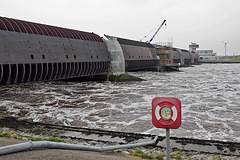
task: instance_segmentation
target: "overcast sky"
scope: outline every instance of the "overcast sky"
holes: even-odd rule
[[[240,54],[240,0],[40,0],[1,0],[0,9],[0,16],[11,18],[46,24],[89,32],[93,32],[101,36],[105,34],[136,40],[140,40],[146,35],[159,25],[166,19],[167,26],[161,29],[155,38],[153,42],[164,42],[173,40],[174,47],[188,49],[188,45],[192,42],[196,42],[200,45],[200,49],[212,49],[219,55],[224,55],[224,45],[223,41],[228,42],[227,47],[227,55]],[[150,35],[145,41],[149,40],[156,30],[156,28]]]

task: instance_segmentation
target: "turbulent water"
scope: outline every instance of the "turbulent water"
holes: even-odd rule
[[[176,97],[180,99],[182,103],[182,124],[180,128],[171,130],[171,136],[180,137],[187,137],[205,139],[240,142],[240,64],[204,64],[191,67],[181,68],[181,72],[172,72],[168,73],[156,72],[135,72],[130,74],[144,79],[147,81],[135,82],[59,82],[36,83],[6,86],[0,87],[0,114],[28,119],[38,122],[90,128],[94,128],[119,131],[146,133],[161,135],[165,135],[165,130],[156,128],[152,125],[151,118],[151,102],[154,97]]]

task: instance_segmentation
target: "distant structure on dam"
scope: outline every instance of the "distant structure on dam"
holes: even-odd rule
[[[212,51],[214,50],[198,50],[199,46],[199,44],[195,43],[192,42],[189,46],[189,50],[192,51],[193,51],[199,55],[200,60],[219,60],[220,58],[221,57],[217,57],[215,52]]]
[[[171,57],[168,62],[162,61],[165,57],[170,56],[168,47],[161,46],[156,46],[148,43],[110,36],[101,37],[94,33],[80,31],[42,24],[13,19],[12,18],[0,17],[0,85],[5,85],[30,82],[47,81],[98,75],[114,74],[115,75],[122,74],[126,71],[157,69],[162,66],[168,66],[168,64],[164,64],[162,63],[177,64],[190,64],[196,62],[196,54],[185,50],[175,48],[171,48]]]
[[[169,67],[167,66],[174,67],[178,67],[186,65],[190,65],[193,64],[198,63],[199,59],[199,54],[194,51],[192,51],[184,49],[176,48],[171,45],[163,45],[155,44],[155,46],[157,49],[157,54],[160,58],[160,66],[164,66]]]

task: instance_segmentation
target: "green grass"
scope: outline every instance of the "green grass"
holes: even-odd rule
[[[237,60],[235,61],[240,61],[240,58],[235,58],[237,59],[229,59],[231,60],[235,60],[233,61]]]
[[[166,157],[165,153],[160,154],[156,156],[153,156],[143,152],[143,151],[138,150],[133,154],[129,154],[132,155],[137,156],[142,158],[145,159],[152,159],[163,160],[164,158],[165,157]],[[182,160],[181,155],[181,154],[182,153],[178,152],[174,154],[173,154],[169,157],[174,158],[177,160]]]
[[[11,136],[11,134],[9,133],[0,133],[0,137],[5,137],[10,138]]]
[[[164,160],[162,159],[166,156],[165,153],[163,153],[161,154],[156,156],[156,159],[159,160]]]
[[[181,155],[180,151],[179,151],[175,153],[170,155],[170,158],[175,158],[177,160],[182,160],[182,153]]]
[[[146,154],[142,154],[141,157],[141,158],[148,159],[154,159],[154,157],[150,155]]]
[[[23,137],[27,137],[26,138],[31,140],[32,141],[45,141],[60,142],[67,143],[66,141],[55,137],[53,137],[45,139],[40,138],[36,138],[29,136],[23,135],[25,136],[21,135],[17,135],[19,136],[13,135],[16,133],[14,132],[9,132],[11,133],[6,132],[4,133],[0,132],[0,137],[4,137],[9,138],[12,136],[16,139],[22,139]]]
[[[142,156],[140,155],[144,154],[144,152],[139,150],[137,150],[134,154],[134,156]]]
[[[38,138],[30,138],[31,141],[44,141],[44,139]]]
[[[66,141],[55,137],[51,137],[53,138],[44,139],[38,138],[31,138],[31,141],[48,141],[55,142],[59,142],[68,143]]]
[[[138,150],[132,155],[136,156],[146,159],[154,159],[154,157],[143,152],[143,151]]]
[[[219,156],[215,156],[214,155],[213,160],[221,160],[221,157]]]
[[[140,150],[138,150],[134,153],[140,154],[144,154],[144,152]]]

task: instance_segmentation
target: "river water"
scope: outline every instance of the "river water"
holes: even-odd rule
[[[154,97],[176,97],[180,99],[182,104],[182,124],[180,128],[171,130],[171,136],[215,140],[240,142],[240,64],[203,64],[192,67],[180,68],[181,72],[131,72],[130,74],[144,79],[147,81],[135,82],[61,82],[61,81],[41,83],[35,83],[5,86],[0,86],[0,115],[18,117],[39,122],[71,126],[129,132],[147,133],[165,136],[165,130],[156,128],[152,125],[151,102]]]

